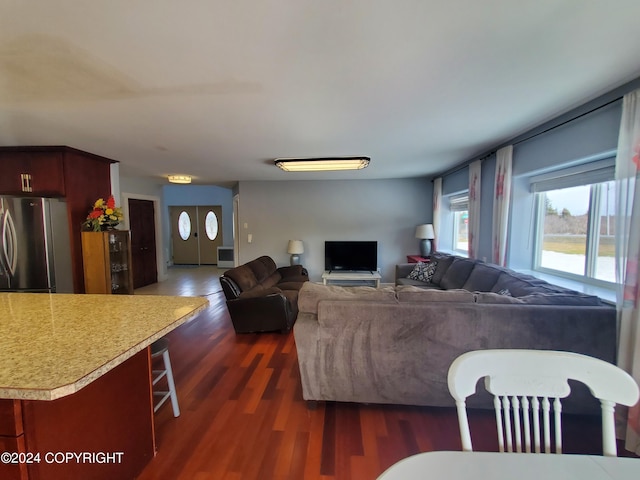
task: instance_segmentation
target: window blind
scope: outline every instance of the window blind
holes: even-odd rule
[[[611,158],[603,160],[585,164],[560,170],[542,175],[535,176],[530,178],[530,191],[535,193],[561,189],[610,181],[615,178],[615,158]]]
[[[449,197],[449,203],[450,211],[463,211],[468,210],[469,202],[469,197],[468,192],[461,194],[453,195]]]

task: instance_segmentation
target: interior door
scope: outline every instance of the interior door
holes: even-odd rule
[[[195,265],[199,264],[199,253],[197,207],[195,206],[170,206],[171,233],[173,256],[173,263],[177,265],[184,264],[190,264]]]
[[[198,236],[200,256],[200,264],[217,265],[217,247],[222,245],[222,227],[221,223],[222,213],[222,206],[197,206],[198,218]]]
[[[157,282],[157,265],[156,246],[155,225],[154,202],[149,200],[129,199],[129,219],[131,235],[132,266],[133,272],[133,281],[134,289]]]

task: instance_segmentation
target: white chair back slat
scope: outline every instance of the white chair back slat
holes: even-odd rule
[[[504,396],[502,399],[505,436],[507,443],[506,447],[508,452],[513,452],[513,441],[511,424],[510,407],[510,403],[508,397]]]
[[[496,418],[497,431],[498,435],[498,444],[500,453],[504,452],[504,447],[505,443],[504,436],[504,430],[502,418],[503,412],[502,414],[501,399],[499,396],[494,396],[494,406]]]
[[[616,404],[631,406],[636,404],[640,395],[640,390],[634,379],[621,369],[605,361],[574,353],[537,350],[482,350],[463,354],[454,361],[449,370],[448,381],[449,389],[456,402],[463,450],[472,451],[472,444],[466,412],[466,398],[475,393],[477,383],[482,377],[488,393],[493,394],[499,446],[500,451],[514,452],[514,448],[518,452],[526,451],[540,453],[544,441],[544,451],[550,454],[552,450],[552,432],[555,453],[563,453],[561,420],[562,412],[561,400],[570,394],[569,380],[576,380],[586,385],[594,396],[601,401],[602,412],[603,456],[617,456],[614,423],[614,409]]]
[[[545,453],[551,453],[550,440],[550,403],[548,397],[543,397],[542,404],[543,419],[543,423],[544,445]]]
[[[562,451],[562,432],[561,419],[562,407],[560,399],[556,398],[554,401],[553,409],[554,413],[555,441],[556,453],[561,455]]]
[[[601,400],[602,418],[603,440],[603,454],[606,456],[617,456],[615,428],[615,414],[614,410],[615,406],[614,402],[606,400]]]
[[[531,453],[531,436],[530,419],[533,412],[530,407],[531,402],[530,402],[528,397],[522,397],[522,406],[524,427],[524,431],[525,453]]]
[[[532,411],[534,427],[534,435],[533,439],[535,448],[535,453],[541,453],[541,441],[540,418],[540,403],[538,397],[534,396],[532,402],[533,407]]]
[[[520,404],[519,400],[517,396],[512,396],[511,399],[514,430],[514,434],[516,441],[516,450],[518,453],[522,453],[522,435],[520,419]]]

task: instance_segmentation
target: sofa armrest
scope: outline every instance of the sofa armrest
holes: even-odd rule
[[[252,289],[248,291],[244,292],[239,295],[238,299],[242,300],[252,298],[261,297],[265,297],[271,295],[277,294],[281,294],[282,290],[279,288],[274,286],[266,288],[262,288],[261,286],[257,286]]]
[[[397,264],[396,267],[395,278],[397,279],[402,278],[406,278],[411,273],[413,269],[417,264],[413,263],[404,263],[402,264]]]
[[[292,326],[295,321],[295,314],[289,301],[282,293],[273,293],[265,295],[243,298],[239,298],[227,301],[227,305],[234,328],[237,333],[269,331],[288,331]]]
[[[308,277],[308,273],[306,269],[301,265],[294,265],[290,266],[279,267],[277,270],[282,277],[282,281],[287,281],[287,278],[292,277],[300,278],[301,277]]]

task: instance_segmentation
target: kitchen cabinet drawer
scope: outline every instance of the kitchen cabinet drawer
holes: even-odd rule
[[[0,168],[2,172],[0,179],[0,194],[32,196],[45,196],[52,197],[65,195],[63,156],[62,152],[14,151],[0,152]]]

